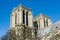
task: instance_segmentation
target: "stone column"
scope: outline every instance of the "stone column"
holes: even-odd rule
[[[41,18],[40,23],[40,27],[41,29],[44,28],[44,20],[45,19]]]
[[[37,22],[38,24],[38,29],[40,29],[40,20],[39,18]]]
[[[19,21],[18,22],[18,17],[19,15],[17,11],[16,15],[17,13],[17,25]]]
[[[18,13],[19,13],[18,16],[19,14],[18,21],[19,19],[18,23],[21,24],[22,24],[23,20],[22,21],[23,17],[23,13],[21,9]]]
[[[13,12],[11,16],[10,25],[10,27],[15,27],[15,13]]]
[[[32,12],[28,12],[28,26],[33,27],[33,19]]]
[[[32,38],[35,38],[35,31],[36,30],[32,29]]]
[[[49,18],[48,20],[48,26],[53,24],[52,23],[52,22]]]
[[[39,30],[39,21],[37,21],[38,27]]]
[[[26,24],[26,15],[27,17],[26,13],[27,11],[25,9],[25,26]]]

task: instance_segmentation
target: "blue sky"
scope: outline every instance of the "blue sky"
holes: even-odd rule
[[[12,11],[12,9],[20,4],[22,4],[30,8],[31,8],[32,11],[35,17],[37,15],[40,13],[46,14],[46,15],[50,16],[51,20],[54,22],[58,21],[59,19],[60,21],[60,0],[0,0],[0,37],[5,34],[8,30],[10,26],[10,15]]]

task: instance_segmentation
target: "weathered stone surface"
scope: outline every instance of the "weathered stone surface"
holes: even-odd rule
[[[10,23],[10,28],[8,32],[8,40],[60,40],[60,36],[59,32],[60,30],[56,30],[60,28],[60,24],[59,26],[60,22],[56,23],[57,24],[52,24],[52,22],[50,18],[50,17],[47,16],[43,14],[39,14],[39,15],[33,18],[33,15],[31,9],[28,8],[22,5],[19,6],[13,9],[15,10],[12,11]]]

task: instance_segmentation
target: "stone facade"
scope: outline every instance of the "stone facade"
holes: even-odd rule
[[[11,18],[10,23],[10,28],[8,32],[9,36],[8,35],[8,40],[42,40],[46,39],[46,37],[37,37],[38,31],[39,30],[41,30],[51,25],[52,25],[52,21],[51,21],[50,17],[47,16],[43,14],[39,14],[38,16],[34,17],[33,16],[31,9],[28,8],[22,5],[19,5],[19,6],[15,8],[12,10],[12,14],[9,16],[11,16],[10,20]],[[47,38],[47,39],[48,39],[49,38]]]
[[[41,13],[37,16],[33,18],[35,19],[33,19],[35,23],[35,21],[36,21],[38,25],[38,29],[42,29],[50,25],[52,25],[52,21],[51,21],[50,17],[47,16]]]

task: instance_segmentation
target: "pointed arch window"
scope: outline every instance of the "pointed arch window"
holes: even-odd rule
[[[36,20],[34,23],[34,27],[38,28],[38,24]]]
[[[23,24],[25,24],[25,12],[24,14],[25,11],[23,9]]]
[[[48,20],[46,20],[46,24],[48,27]]]
[[[28,12],[26,12],[26,24],[28,27]]]

